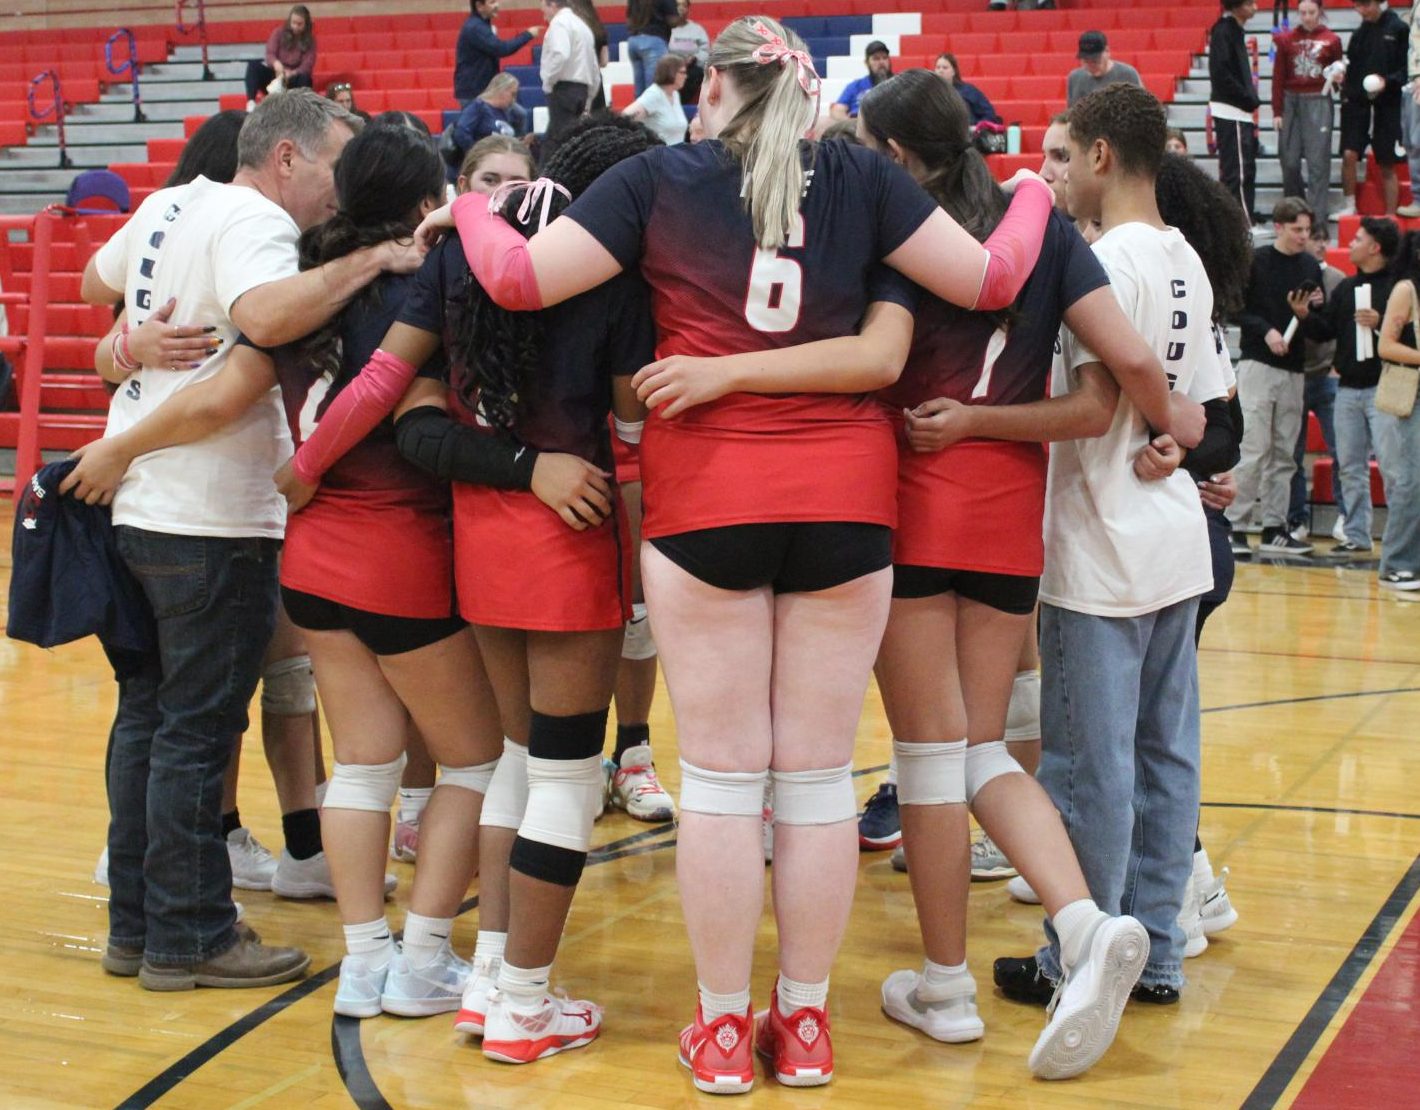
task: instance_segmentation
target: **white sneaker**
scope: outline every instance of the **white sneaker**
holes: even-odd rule
[[[321,852],[304,860],[296,860],[288,850],[283,849],[270,884],[271,891],[279,897],[297,899],[336,898],[335,892],[325,854]],[[384,892],[386,896],[392,894],[397,885],[396,877],[387,873],[384,877]]]
[[[1310,530],[1308,525],[1303,523],[1290,530],[1288,533],[1297,543],[1306,544],[1310,536]]]
[[[544,995],[541,1005],[529,1013],[510,1008],[501,992],[495,989],[489,997],[482,1048],[485,1057],[505,1063],[524,1064],[566,1050],[585,1046],[598,1036],[602,1020],[603,1008],[585,1000],[573,1000],[559,994]]]
[[[774,825],[773,790],[772,779],[766,779],[762,812],[762,829],[763,851],[765,863],[770,865],[773,861],[774,847]]]
[[[917,971],[900,970],[886,977],[881,989],[883,1011],[892,1019],[920,1030],[936,1040],[948,1043],[963,1043],[980,1039],[984,1033],[984,1024],[979,1016],[976,1001],[976,984],[970,974],[957,975],[946,985],[928,986]]]
[[[108,888],[109,884],[108,870],[109,854],[106,846],[102,851],[93,874],[93,881],[98,884]]]
[[[622,754],[619,765],[613,763],[608,785],[608,803],[638,820],[656,822],[674,820],[676,811],[674,801],[659,783],[653,765],[650,745],[640,744],[627,749]]]
[[[402,950],[396,952],[391,961],[380,1004],[384,1012],[407,1017],[423,1017],[458,1010],[471,972],[470,964],[456,956],[446,940],[435,960],[421,968],[414,968]]]
[[[1233,926],[1238,921],[1238,913],[1231,903],[1224,885],[1230,870],[1225,866],[1217,877],[1208,875],[1205,882],[1199,883],[1199,873],[1195,872],[1194,881],[1198,886],[1202,927],[1205,936],[1211,936],[1222,932]]]
[[[471,966],[454,1026],[455,1030],[477,1036],[483,1036],[489,999],[494,989],[501,961],[484,957],[475,957]]]
[[[1018,874],[1000,848],[996,846],[989,836],[983,832],[980,837],[972,842],[970,850],[971,870],[971,878],[975,881],[989,881],[1010,878]]]
[[[1346,197],[1340,207],[1334,214],[1337,217],[1356,215],[1356,203],[1354,197]]]
[[[277,861],[270,851],[261,844],[246,827],[240,827],[228,834],[226,840],[233,879],[233,886],[237,888],[262,891],[271,889],[272,880],[277,868]]]
[[[419,820],[397,820],[390,850],[390,858],[397,862],[415,863],[417,857],[419,826]]]
[[[1347,538],[1345,531],[1346,517],[1338,514],[1331,531],[1331,538],[1338,543],[1345,542]]]
[[[1202,954],[1208,947],[1208,939],[1205,934],[1201,912],[1201,901],[1195,880],[1191,874],[1186,886],[1184,901],[1178,919],[1178,923],[1185,933],[1186,941],[1184,952],[1184,958],[1194,958]]]
[[[354,1018],[371,1018],[381,1013],[381,1000],[390,966],[394,957],[392,953],[384,966],[377,968],[372,967],[365,956],[347,955],[341,961],[338,987],[334,1002],[334,1012],[339,1015]]]
[[[1018,875],[1007,882],[1006,891],[1012,899],[1025,904],[1039,905],[1041,900],[1024,877]]]
[[[1075,967],[1067,970],[1048,1009],[1049,1019],[1028,1059],[1032,1074],[1045,1079],[1066,1079],[1083,1073],[1101,1058],[1115,1037],[1123,1010],[1150,954],[1148,934],[1140,922],[1128,916],[1106,918],[1097,925],[1086,952]]]
[[[245,112],[250,113],[254,111],[256,107],[256,101],[253,99],[249,99],[246,104]]]

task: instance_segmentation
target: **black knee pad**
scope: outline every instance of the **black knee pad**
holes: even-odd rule
[[[609,707],[593,712],[569,716],[552,716],[533,711],[531,715],[528,745],[528,752],[531,757],[554,760],[579,760],[601,755],[604,746]]]
[[[515,838],[510,857],[510,868],[531,878],[565,887],[575,887],[579,881],[586,862],[586,853],[555,846],[527,839],[520,835]]]

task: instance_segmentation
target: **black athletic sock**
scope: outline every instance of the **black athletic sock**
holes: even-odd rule
[[[632,747],[643,744],[649,745],[650,741],[649,724],[642,724],[618,725],[616,735],[616,745],[613,758],[619,768],[621,757],[624,752]]]
[[[234,831],[242,827],[241,821],[238,809],[234,808],[233,810],[222,815],[222,835],[224,840]]]
[[[323,849],[320,826],[319,811],[313,808],[284,814],[282,818],[283,835],[287,849],[294,859],[301,860],[308,859],[320,853]]]

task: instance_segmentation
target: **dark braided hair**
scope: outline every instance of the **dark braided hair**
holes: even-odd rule
[[[457,394],[470,412],[479,411],[493,428],[511,433],[516,427],[523,384],[539,371],[541,312],[513,312],[496,305],[470,275],[463,310],[459,313],[454,326],[454,345],[467,369],[457,384]],[[575,200],[598,176],[617,163],[663,143],[641,123],[611,113],[597,113],[584,118],[567,132],[563,142],[544,168],[544,175],[565,187]],[[525,194],[516,189],[502,207],[502,215],[514,227],[528,237],[536,231],[536,218],[523,226],[515,216]],[[556,218],[570,202],[559,193],[554,193],[548,219]]]
[[[430,138],[406,127],[371,127],[363,129],[343,150],[333,173],[339,209],[329,220],[304,232],[299,243],[300,266],[303,271],[393,238],[408,238],[419,221],[419,204],[428,197],[438,201],[444,194],[443,162]],[[338,316],[300,343],[300,355],[318,371],[338,377],[341,369],[340,320]],[[363,288],[352,302],[378,304],[378,281]]]
[[[1187,155],[1164,154],[1155,183],[1155,193],[1160,215],[1166,224],[1176,227],[1199,257],[1213,290],[1215,322],[1242,310],[1250,277],[1253,254],[1249,224],[1241,208],[1225,187],[1202,171]],[[1223,203],[1226,197],[1235,203]]]

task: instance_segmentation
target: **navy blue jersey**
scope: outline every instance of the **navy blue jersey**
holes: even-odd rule
[[[895,408],[911,408],[931,398],[944,397],[964,403],[999,405],[1031,402],[1045,397],[1063,313],[1083,296],[1110,283],[1105,271],[1070,219],[1055,211],[1047,225],[1039,259],[1016,303],[1016,312],[1008,327],[998,327],[998,315],[966,311],[925,293],[916,316],[912,349],[900,380],[880,393],[884,402]]]
[[[633,274],[624,274],[603,285],[539,312],[538,373],[521,388],[516,404],[514,434],[518,441],[540,450],[574,453],[610,471],[613,465],[607,425],[611,402],[611,377],[632,374],[654,359],[655,335],[646,286]],[[457,236],[450,236],[432,250],[414,279],[412,290],[398,316],[400,322],[441,336],[448,355],[448,373],[455,415],[469,424],[486,428],[488,423],[462,401],[469,370],[458,336],[475,282]]]

